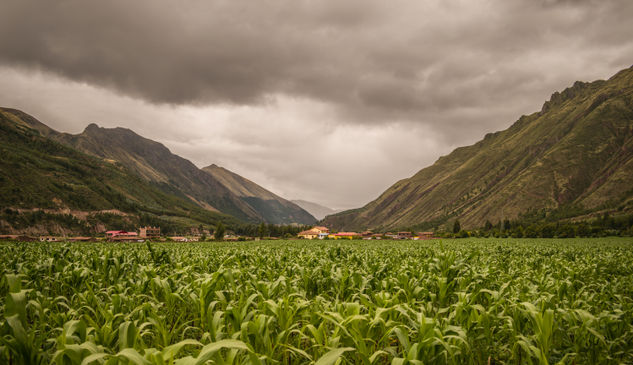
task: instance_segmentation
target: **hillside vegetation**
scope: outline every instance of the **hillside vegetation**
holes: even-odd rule
[[[411,177],[397,182],[376,199],[360,209],[340,213],[326,217],[323,223],[339,229],[390,228],[426,225],[437,226],[457,218],[468,228],[481,227],[487,220],[495,222],[532,214],[556,214],[568,218],[603,211],[622,211],[629,212],[633,210],[633,67],[618,73],[608,80],[588,83],[578,82],[561,92],[556,92],[543,106],[541,111],[522,117],[506,130],[488,134],[474,145],[457,149]]]
[[[123,128],[102,128],[94,124],[88,125],[82,133],[75,135],[57,132],[26,113],[13,109],[3,108],[4,113],[12,118],[14,122],[36,131],[42,136],[98,158],[104,162],[116,164],[167,194],[174,195],[191,202],[204,210],[230,215],[244,222],[255,223],[263,222],[277,224],[289,224],[293,223],[306,224],[313,223],[317,220],[300,207],[272,193],[252,182],[225,169],[208,167],[207,171],[197,168],[192,162],[174,154],[162,144],[140,136],[131,130]],[[217,169],[225,171],[217,174]],[[224,177],[233,176],[229,179]]]
[[[317,221],[311,214],[295,203],[282,198],[247,179],[222,167],[214,164],[201,169],[212,176],[235,195],[242,200],[259,213],[264,220],[272,224],[295,223],[311,224]]]
[[[0,109],[0,205],[0,230],[5,232],[62,233],[89,233],[100,227],[113,224],[120,226],[133,227],[138,224],[160,224],[167,232],[173,228],[203,223],[214,224],[221,220],[228,224],[238,223],[236,219],[223,214],[202,209],[188,199],[170,194],[147,182],[121,165],[110,163],[81,152],[42,136],[46,131],[23,120],[29,116],[14,110]]]

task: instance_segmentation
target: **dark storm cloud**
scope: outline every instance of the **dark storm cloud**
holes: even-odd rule
[[[425,2],[411,1],[206,1],[169,2],[143,1],[8,1],[0,4],[0,63],[12,66],[43,69],[70,79],[104,87],[155,103],[252,105],[264,103],[278,95],[304,97],[328,103],[336,107],[347,122],[373,122],[399,120],[414,120],[431,124],[427,112],[481,106],[503,101],[516,92],[540,93],[552,84],[541,79],[546,71],[567,82],[568,74],[536,62],[536,54],[552,57],[553,67],[559,67],[566,56],[571,63],[587,49],[624,48],[632,56],[629,20],[633,7],[632,1],[430,1]]]
[[[633,0],[576,1],[536,0],[375,0],[150,1],[0,0],[0,105],[20,108],[60,131],[78,133],[91,121],[107,127],[123,126],[162,143],[202,167],[215,162],[237,172],[286,197],[312,200],[333,207],[358,207],[372,199],[399,178],[406,178],[456,147],[475,142],[489,132],[506,128],[521,115],[537,111],[552,92],[571,85],[576,80],[588,81],[609,76],[633,63],[633,41],[630,20],[633,16]],[[324,174],[321,169],[337,172]]]

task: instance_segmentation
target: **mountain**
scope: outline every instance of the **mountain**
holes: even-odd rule
[[[261,221],[277,224],[288,224],[292,223],[311,224],[317,220],[297,206],[271,193],[251,182],[226,170],[226,174],[215,174],[199,169],[191,162],[172,153],[162,144],[143,137],[128,129],[122,128],[102,128],[94,124],[88,125],[82,133],[74,135],[55,131],[32,117],[26,115],[24,119],[30,126],[49,138],[106,161],[118,163],[168,194],[173,194],[192,201],[206,210],[228,214],[246,222],[256,223]],[[258,194],[253,196],[233,193],[246,185]],[[235,178],[219,180],[216,176],[221,177],[232,173]],[[258,200],[259,196],[263,197],[264,201]],[[231,184],[237,184],[234,188]]]
[[[481,227],[487,219],[493,222],[522,216],[555,214],[566,217],[578,216],[602,210],[633,211],[633,67],[621,71],[606,81],[601,80],[589,83],[579,82],[561,92],[555,92],[540,111],[520,118],[509,128],[503,131],[488,134],[480,141],[471,146],[458,148],[447,156],[440,157],[433,165],[423,169],[411,177],[397,182],[375,200],[361,208],[326,217],[323,223],[337,229],[390,228],[421,226],[437,226],[457,217],[466,228]]]
[[[140,224],[158,224],[167,232],[194,225],[205,224],[215,224],[220,220],[230,225],[239,223],[236,219],[223,214],[202,209],[188,199],[170,194],[149,183],[121,165],[94,157],[45,137],[55,132],[29,115],[14,109],[0,108],[0,208],[0,231],[15,233],[91,233],[102,230],[107,226],[128,229]]]
[[[328,215],[334,214],[339,212],[342,210],[337,210],[326,207],[313,202],[302,200],[291,200],[292,202],[308,212],[316,218],[320,220],[324,218]]]
[[[201,169],[211,175],[224,186],[258,212],[267,222],[275,224],[293,222],[307,224],[311,224],[316,223],[317,219],[308,212],[296,204],[282,198],[247,179],[222,167],[213,164]]]
[[[253,222],[259,221],[261,217],[258,212],[233,194],[223,185],[208,174],[202,171],[189,161],[171,153],[165,146],[157,142],[144,138],[132,131],[124,128],[102,128],[94,124],[89,124],[82,133],[75,135],[63,133],[52,134],[48,137],[86,153],[108,161],[115,161],[166,192],[189,199],[207,210],[229,214],[241,220]]]

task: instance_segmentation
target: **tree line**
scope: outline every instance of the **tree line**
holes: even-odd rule
[[[519,219],[513,220],[506,219],[493,223],[487,220],[483,226],[473,230],[462,230],[459,220],[454,220],[451,231],[440,231],[436,234],[441,237],[463,238],[468,237],[498,237],[503,238],[507,237],[520,238],[562,238],[585,237],[624,236],[633,236],[633,214],[616,216],[605,213],[593,220],[575,221],[563,221],[551,222],[543,221],[537,222]]]

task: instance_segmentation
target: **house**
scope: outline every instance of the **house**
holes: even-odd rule
[[[398,235],[391,232],[388,232],[384,234],[384,237],[390,239],[398,239]]]
[[[186,237],[180,236],[171,236],[173,237],[169,237],[172,241],[177,242],[187,242],[190,240]]]
[[[72,242],[86,242],[91,241],[94,239],[91,237],[83,237],[80,236],[76,237],[69,237],[67,240],[67,241]]]
[[[433,239],[434,237],[433,238],[434,233],[432,232],[418,232],[417,237],[419,238],[417,239],[424,240]]]
[[[105,231],[106,237],[111,238],[118,236],[116,235],[127,233],[126,231],[120,230],[109,230],[111,231]]]
[[[368,230],[361,233],[361,237],[366,240],[372,239],[371,238],[374,233],[370,230]]]
[[[329,228],[322,226],[317,226],[312,228],[313,230],[317,230],[320,233],[328,233],[330,232]]]
[[[119,231],[107,231],[106,233],[106,237],[107,237],[109,241],[126,242],[136,241],[140,238],[137,232],[129,232],[121,230]]]
[[[300,238],[309,239],[311,240],[312,239],[318,238],[321,233],[320,231],[314,229],[310,229],[298,233],[298,237]]]
[[[44,242],[57,242],[61,240],[59,237],[51,236],[40,236],[39,239],[39,241]]]
[[[317,226],[307,230],[298,233],[298,237],[300,238],[309,239],[316,239],[314,238],[323,239],[329,236],[329,229],[326,227],[321,226]]]
[[[360,234],[359,234],[355,232],[340,232],[333,235],[334,240],[335,239],[350,239],[359,238],[361,237]]]
[[[412,237],[412,236],[411,232],[406,231],[402,231],[397,233],[397,239],[411,239]]]
[[[160,227],[155,227],[147,226],[145,227],[139,227],[139,236],[143,238],[147,238],[151,239],[160,237]]]

